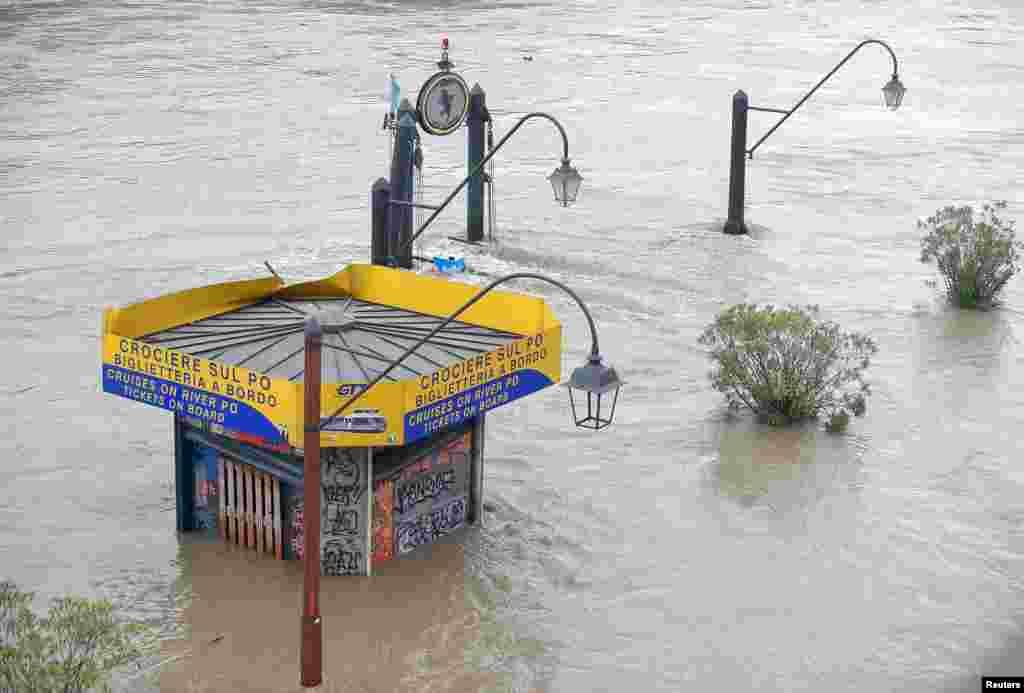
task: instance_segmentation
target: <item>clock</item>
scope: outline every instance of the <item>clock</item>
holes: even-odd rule
[[[448,135],[457,130],[464,122],[469,106],[469,90],[464,80],[458,74],[446,71],[442,71],[435,74],[427,80],[421,89],[417,100],[417,114],[420,124],[424,130],[433,135]]]

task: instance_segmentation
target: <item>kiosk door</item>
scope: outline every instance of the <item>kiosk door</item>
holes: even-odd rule
[[[279,480],[249,465],[221,456],[219,462],[220,482],[225,489],[222,511],[222,536],[231,543],[249,548],[262,553],[274,554],[278,559],[283,559],[281,485]]]

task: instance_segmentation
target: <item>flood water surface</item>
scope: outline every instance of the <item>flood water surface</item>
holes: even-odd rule
[[[572,285],[594,313],[604,354],[626,378],[614,426],[596,434],[573,428],[564,389],[553,388],[488,414],[484,523],[414,558],[385,564],[371,579],[323,579],[325,680],[338,691],[836,690],[841,691],[976,690],[981,673],[1024,674],[1024,469],[1020,431],[1024,422],[1024,280],[1010,281],[1000,310],[968,313],[947,308],[934,287],[935,268],[920,263],[917,221],[945,205],[1007,199],[1009,218],[1023,218],[1024,134],[1016,95],[1024,86],[1024,9],[1016,2],[945,0],[920,10],[892,0],[869,3],[716,0],[694,3],[612,0],[569,2],[227,2],[8,2],[0,6],[0,340],[5,356],[0,367],[0,561],[4,575],[39,593],[37,607],[66,592],[110,597],[129,615],[163,627],[164,657],[148,676],[120,677],[121,689],[297,691],[302,568],[175,532],[171,422],[166,414],[101,394],[99,384],[101,310],[200,285],[266,275],[266,259],[289,281],[321,277],[369,257],[369,186],[387,171],[388,140],[381,132],[387,74],[394,71],[409,98],[435,69],[440,36],[449,36],[457,72],[486,90],[497,139],[528,111],[550,112],[567,128],[572,159],[585,178],[577,205],[556,207],[544,178],[558,165],[562,142],[548,122],[530,122],[495,156],[496,242],[475,250],[445,240],[464,231],[461,196],[424,235],[418,254],[465,254],[474,283],[515,271],[538,271]],[[776,430],[728,412],[708,381],[709,360],[696,339],[721,308],[741,302],[819,304],[825,317],[876,339],[868,412],[841,435],[827,435],[819,424]],[[748,237],[724,237],[732,94],[742,88],[756,107],[789,108],[857,43],[868,36],[885,40],[896,50],[907,95],[896,113],[883,109],[880,90],[892,73],[889,55],[877,45],[865,47],[758,149],[747,170]],[[462,131],[446,139],[424,135],[423,202],[438,204],[465,174]],[[523,282],[515,288],[544,296],[564,323],[564,374],[583,360],[590,341],[577,305],[551,287]],[[779,116],[751,112],[751,142]]]

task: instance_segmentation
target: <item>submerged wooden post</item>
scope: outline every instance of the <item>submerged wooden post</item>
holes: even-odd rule
[[[274,554],[273,527],[273,518],[272,479],[269,474],[263,473],[264,515],[264,529],[265,537],[264,542],[265,552],[269,554]]]
[[[218,512],[218,525],[220,537],[227,542],[228,536],[227,522],[228,512],[228,503],[226,495],[225,470],[225,461],[222,456],[218,456],[218,499],[219,503]]]
[[[278,560],[283,560],[282,527],[282,516],[283,512],[281,504],[280,480],[275,478],[273,481],[273,493],[274,511],[273,530],[274,534],[275,556]]]
[[[255,517],[256,535],[256,550],[260,553],[264,553],[264,516],[265,514],[263,492],[263,483],[264,473],[258,471],[254,471],[255,500],[254,513]]]
[[[234,482],[232,461],[225,459],[223,462],[224,469],[226,518],[225,519],[225,531],[228,542],[233,544],[235,535],[234,530],[235,509],[234,508]]]
[[[231,529],[231,543],[238,546],[242,545],[241,535],[239,531],[242,527],[242,493],[239,492],[239,467],[238,463],[230,462],[226,464],[228,469],[227,478],[227,482],[231,487],[231,518],[228,525]]]
[[[322,626],[319,605],[320,549],[320,505],[321,483],[320,460],[321,366],[321,350],[322,328],[314,315],[305,322],[304,413],[304,590],[300,658],[302,687],[317,687],[322,681]]]
[[[253,468],[248,465],[244,465],[245,500],[246,504],[246,546],[251,549],[255,549],[255,516],[254,499],[253,478],[254,472]]]

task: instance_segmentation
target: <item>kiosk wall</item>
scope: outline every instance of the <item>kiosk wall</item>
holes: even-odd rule
[[[466,422],[409,445],[378,448],[322,448],[321,469],[321,571],[322,575],[369,575],[373,567],[395,558],[402,558],[482,518],[484,414]],[[310,525],[303,508],[303,473],[301,452],[283,453],[243,441],[229,431],[188,416],[174,416],[178,531],[216,531],[224,541],[284,560],[302,559],[304,533]]]

